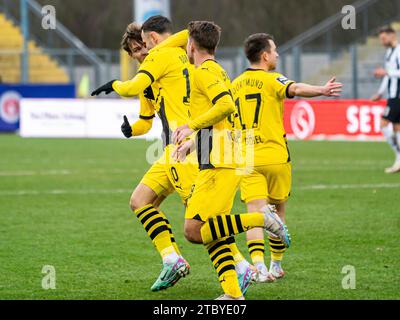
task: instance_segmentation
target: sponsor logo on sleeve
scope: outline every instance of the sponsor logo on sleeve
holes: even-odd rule
[[[281,76],[276,79],[276,80],[282,84],[282,85],[286,85],[289,81],[289,79],[285,78],[287,77]]]

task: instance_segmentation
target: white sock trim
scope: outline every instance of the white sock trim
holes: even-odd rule
[[[167,255],[168,256],[163,257],[163,263],[172,263],[176,262],[179,258],[179,256],[175,251],[173,252],[172,253]]]

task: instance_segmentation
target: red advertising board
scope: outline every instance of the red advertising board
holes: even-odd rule
[[[380,120],[383,112],[386,105],[386,101],[373,102],[369,100],[338,100],[286,100],[285,107],[284,124],[288,137],[303,140],[350,140],[369,141],[384,140],[380,130]]]

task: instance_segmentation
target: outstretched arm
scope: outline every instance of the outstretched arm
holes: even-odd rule
[[[104,92],[107,95],[114,91],[121,96],[126,97],[132,97],[138,95],[151,85],[154,79],[150,74],[143,72],[139,71],[133,79],[124,82],[116,80],[113,80],[105,84],[92,92],[90,96],[97,96]]]
[[[315,86],[303,83],[292,83],[288,88],[288,96],[293,97],[297,96],[309,98],[320,96],[335,97],[340,97],[343,85],[337,82],[335,77],[327,82],[325,86]]]
[[[153,80],[151,76],[143,72],[139,71],[133,79],[124,82],[118,81],[113,82],[112,86],[115,92],[124,97],[130,97],[137,96],[152,84]]]

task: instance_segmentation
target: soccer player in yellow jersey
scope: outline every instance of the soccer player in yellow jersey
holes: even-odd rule
[[[189,265],[180,254],[179,250],[173,241],[172,231],[165,216],[157,207],[161,199],[176,189],[185,204],[189,197],[194,180],[198,172],[197,162],[193,161],[178,163],[172,159],[173,146],[171,142],[171,134],[179,126],[188,122],[189,116],[190,80],[190,71],[192,67],[189,61],[185,50],[178,48],[162,47],[161,43],[171,35],[171,23],[167,18],[160,16],[155,16],[148,19],[142,26],[142,37],[144,46],[150,50],[141,64],[137,74],[133,79],[125,82],[117,81],[111,81],[93,92],[92,95],[97,95],[103,92],[107,94],[113,91],[124,97],[129,97],[140,95],[145,92],[146,99],[141,99],[143,106],[151,104],[161,119],[163,128],[163,141],[165,148],[163,155],[150,169],[145,175],[131,196],[130,205],[143,225],[163,259],[163,268],[160,275],[152,287],[152,291],[158,291],[170,287],[189,272]],[[122,129],[127,136],[136,134],[135,123],[131,129],[126,117]]]
[[[262,33],[251,35],[245,42],[245,53],[252,66],[232,82],[232,90],[241,126],[244,157],[249,166],[250,173],[241,180],[241,195],[249,212],[258,211],[267,204],[275,205],[280,218],[285,222],[285,204],[289,196],[291,188],[291,161],[286,138],[285,130],[283,125],[284,99],[297,96],[304,97],[315,97],[319,96],[336,97],[340,95],[342,85],[335,82],[335,77],[324,86],[315,86],[291,81],[279,73],[274,72],[279,56],[272,36]],[[284,243],[274,234],[269,234],[269,243],[271,254],[271,263],[269,273],[264,261],[264,239],[263,230],[258,228],[247,231],[248,246],[253,263],[259,271],[259,282],[272,281],[285,275],[281,263],[285,247]]]
[[[290,238],[286,228],[277,216],[266,207],[257,212],[237,215],[230,215],[234,197],[240,182],[241,175],[237,173],[234,155],[234,140],[232,136],[233,124],[227,119],[236,111],[230,90],[230,81],[228,76],[221,66],[215,61],[214,55],[220,39],[220,28],[211,22],[199,21],[189,23],[189,40],[187,46],[187,51],[189,58],[196,68],[193,74],[190,109],[191,119],[189,123],[179,127],[175,132],[173,138],[174,142],[179,145],[176,154],[177,158],[183,159],[193,146],[193,140],[185,140],[196,131],[197,154],[200,170],[196,180],[192,196],[189,200],[185,216],[185,236],[190,242],[204,245],[207,249],[213,264],[218,274],[224,293],[219,299],[244,299],[235,270],[234,256],[226,239],[255,227],[263,227],[267,230],[276,233],[286,245],[290,246]]]
[[[257,274],[255,269],[244,257],[239,251],[235,241],[234,236],[226,238],[226,242],[228,245],[234,256],[235,268],[238,278],[240,287],[243,294],[245,294],[247,291],[251,281]],[[188,44],[189,34],[188,30],[184,30],[177,33],[170,37],[161,44],[160,46],[181,47],[186,49]],[[230,86],[230,81],[228,76],[224,70],[220,70],[226,83]],[[228,164],[233,164],[234,160],[231,155],[227,155],[228,161],[224,161]],[[226,142],[231,145],[232,143],[232,139],[226,139]],[[222,131],[221,138],[228,135]],[[229,130],[232,130],[232,125],[228,125]],[[218,140],[217,135],[212,138]],[[213,162],[218,160],[214,157]],[[214,153],[219,149],[215,149]],[[230,146],[229,150],[233,149]],[[224,162],[222,158],[222,162]]]
[[[127,138],[134,136],[140,136],[149,132],[152,127],[155,114],[155,109],[151,101],[151,94],[152,96],[151,88],[149,88],[139,94],[140,106],[139,119],[133,124],[126,125],[126,120],[121,127],[122,131]],[[142,26],[134,22],[127,26],[126,31],[123,36],[121,43],[122,48],[128,53],[131,58],[141,64],[148,54],[148,50],[144,44],[142,39],[141,32]],[[157,202],[158,204],[162,202],[161,198]]]

